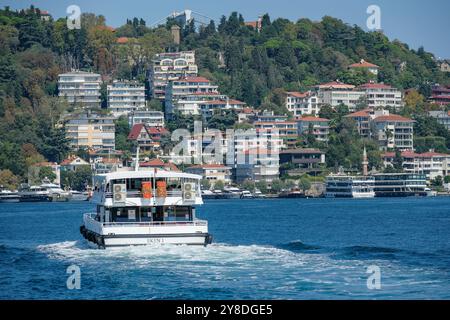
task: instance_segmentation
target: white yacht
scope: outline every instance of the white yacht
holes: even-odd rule
[[[253,199],[254,197],[251,192],[247,190],[243,190],[241,194],[241,199]]]
[[[44,181],[41,185],[40,187],[45,189],[48,190],[51,200],[51,201],[56,202],[61,202],[68,201],[71,199],[72,195],[71,193],[62,189],[60,185],[52,183],[48,181]]]
[[[81,234],[92,244],[100,248],[157,244],[172,244],[205,245],[212,243],[212,237],[208,232],[208,225],[207,221],[197,219],[195,207],[203,204],[200,186],[201,176],[190,174],[162,170],[146,171],[137,170],[116,172],[100,175],[101,184],[94,193],[93,200],[97,202],[97,212],[85,214],[80,229]]]
[[[375,185],[375,177],[359,176],[335,175],[329,175],[326,179],[326,191],[325,196],[328,198],[375,198],[375,193],[374,189]]]

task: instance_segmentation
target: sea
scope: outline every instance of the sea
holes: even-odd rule
[[[167,246],[129,247],[103,250],[90,248],[78,232],[83,213],[95,211],[95,205],[89,202],[0,204],[0,299],[193,299],[288,299],[292,300],[391,299],[450,299],[450,197],[430,198],[322,199],[286,199],[206,200],[204,205],[197,208],[197,216],[209,220],[209,229],[215,238],[211,246]]]

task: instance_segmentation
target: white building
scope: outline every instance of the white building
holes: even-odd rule
[[[444,125],[447,129],[448,130],[450,130],[450,111],[430,111],[429,113],[431,117],[435,118],[440,124]]]
[[[109,116],[104,116],[92,114],[82,114],[80,115],[74,116],[65,122],[66,136],[72,149],[76,150],[81,148],[92,149],[106,149],[115,150],[115,129],[114,118]]]
[[[127,115],[129,112],[140,109],[145,108],[146,104],[145,97],[145,86],[142,85],[135,81],[122,81],[114,80],[112,85],[107,85],[107,101],[108,109],[117,117],[123,115]]]
[[[405,172],[420,174],[425,174],[428,181],[432,180],[439,176],[444,177],[450,175],[450,155],[448,154],[437,153],[432,151],[425,153],[420,154],[410,151],[405,151],[401,153],[403,161],[402,166]],[[387,152],[382,155],[384,166],[393,165],[395,157],[395,152]]]
[[[381,149],[386,150],[390,149],[397,148],[401,150],[413,150],[413,132],[414,120],[397,115],[391,114],[377,117],[373,120],[375,132],[375,137],[378,141]]]
[[[160,111],[150,110],[134,110],[136,111],[131,111],[128,116],[128,120],[131,129],[135,124],[144,124],[149,127],[164,127],[164,113]]]
[[[335,81],[337,82],[333,82],[322,84],[317,86],[318,92],[318,97],[319,107],[326,105],[330,105],[334,108],[342,104],[347,106],[351,112],[355,110],[358,104],[364,100],[366,95],[365,91],[355,90],[355,86],[339,82]]]
[[[301,93],[299,92],[286,92],[286,100],[285,105],[288,110],[295,116],[310,115],[318,115],[320,110],[319,105],[319,101],[316,93],[310,92]]]
[[[154,98],[164,101],[165,99],[165,95],[166,87],[170,81],[178,80],[184,77],[193,77],[198,75],[198,68],[195,62],[195,51],[183,51],[181,52],[175,52],[161,53],[157,54],[150,69],[149,76],[150,95]]]
[[[370,108],[379,108],[392,107],[396,109],[400,109],[404,106],[403,99],[403,95],[401,91],[388,85],[381,83],[367,83],[359,87],[359,91],[360,90],[365,92],[367,105]]]
[[[363,69],[366,70],[376,76],[378,76],[379,70],[380,67],[374,64],[368,62],[363,59],[361,59],[360,62],[353,64],[350,65],[349,68],[351,70]]]
[[[59,96],[66,98],[67,101],[72,104],[78,104],[84,107],[91,107],[96,108],[100,107],[101,102],[100,98],[101,76],[98,74],[80,71],[74,71],[69,73],[59,74],[58,85]]]
[[[206,101],[206,102],[200,104],[200,108],[201,110],[202,116],[206,119],[210,118],[214,113],[215,111],[226,110],[230,110],[241,111],[243,110],[245,106],[244,102],[226,97],[225,99],[217,100]]]
[[[165,105],[166,116],[170,117],[174,112],[179,112],[185,115],[196,115],[200,114],[199,105],[200,99],[196,102],[186,103],[180,103],[186,101],[186,97],[196,94],[201,95],[217,95],[219,94],[217,85],[213,85],[209,80],[203,77],[186,77],[178,80],[170,81],[166,88]]]
[[[207,180],[210,182],[212,189],[214,186],[218,181],[222,181],[226,185],[231,184],[231,167],[220,164],[205,164],[201,165],[198,165],[186,168],[185,172],[194,174],[201,175],[203,179]]]
[[[313,134],[317,141],[326,142],[328,141],[329,133],[330,129],[329,124],[329,119],[307,116],[305,116],[297,119],[297,124],[298,134],[300,135]]]

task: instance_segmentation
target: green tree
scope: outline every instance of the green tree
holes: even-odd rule
[[[41,167],[39,170],[39,172],[38,176],[41,181],[45,179],[47,179],[51,181],[52,182],[57,178],[56,174],[53,172],[52,168],[48,167]]]
[[[223,181],[222,180],[218,180],[216,181],[215,181],[214,185],[214,189],[217,190],[224,190],[225,185]]]
[[[304,177],[302,177],[298,182],[300,190],[305,193],[311,189],[311,183],[308,178]]]

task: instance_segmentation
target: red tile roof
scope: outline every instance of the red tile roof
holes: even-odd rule
[[[328,119],[322,118],[310,116],[306,116],[304,117],[298,118],[297,121],[314,122],[326,122],[331,121]]]
[[[199,77],[192,76],[194,77],[185,77],[180,79],[180,81],[184,81],[192,83],[201,82],[206,82],[210,83],[211,81],[208,79],[204,77],[198,76]]]
[[[356,87],[353,85],[347,84],[337,81],[332,81],[334,82],[324,83],[317,86],[320,89],[353,89]]]
[[[309,96],[309,92],[302,93],[300,92],[286,92],[287,95],[293,96],[299,98],[305,98]]]
[[[148,133],[151,134],[165,134],[169,133],[168,130],[162,127],[148,127],[147,130]]]
[[[128,37],[119,37],[118,39],[117,37],[116,43],[121,44],[123,44],[128,43],[129,39]]]
[[[153,159],[146,162],[140,163],[140,166],[143,167],[162,167],[166,165],[165,162],[160,159],[156,158],[157,159]]]
[[[348,67],[353,68],[378,68],[380,67],[376,65],[368,62],[364,60],[361,60],[360,62],[353,64],[352,64]]]
[[[380,83],[367,83],[360,86],[361,89],[392,89],[392,86],[386,84]]]
[[[412,119],[403,117],[399,115],[392,114],[390,115],[380,116],[375,118],[374,121],[377,122],[385,122],[389,121],[400,122],[415,122]]]
[[[144,124],[140,123],[141,124],[135,124],[132,128],[128,136],[128,139],[131,140],[136,140],[139,136],[141,134],[143,127],[144,129]]]
[[[346,115],[345,117],[349,118],[364,117],[370,117],[370,113],[369,115],[370,109],[365,109]]]

